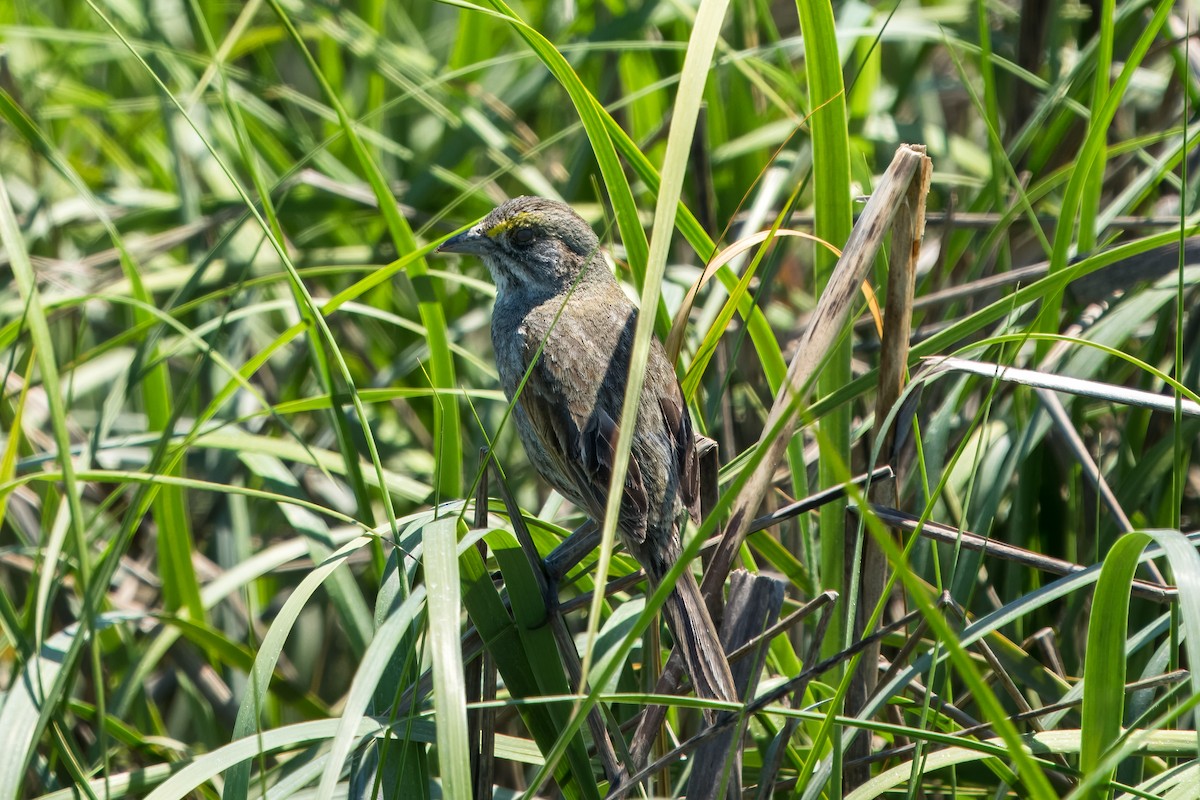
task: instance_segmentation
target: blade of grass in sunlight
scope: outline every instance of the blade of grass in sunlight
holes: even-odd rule
[[[849,237],[852,223],[849,143],[842,66],[831,3],[827,2],[796,2],[796,7],[805,45],[805,77],[807,81],[813,156],[813,183],[814,235],[840,249]],[[847,541],[844,503],[830,503],[820,511],[821,548],[819,578],[821,586],[845,596],[844,578]],[[827,487],[844,481],[850,460],[850,408],[837,406],[821,417],[822,451],[818,464],[818,486]],[[816,390],[819,395],[832,393],[850,380],[851,345],[848,340],[835,347],[835,353],[818,376]],[[853,617],[847,612],[834,615],[821,654],[828,657],[846,645]],[[837,260],[821,247],[814,247],[813,274],[816,290],[825,286]],[[830,791],[840,795],[840,757],[835,746],[834,780]]]
[[[1081,730],[1080,770],[1086,775],[1095,771],[1105,753],[1116,744],[1123,725],[1125,704],[1115,698],[1124,698],[1126,677],[1125,641],[1128,621],[1129,589],[1141,552],[1151,538],[1145,534],[1133,533],[1122,537],[1107,554],[1096,588],[1088,628],[1088,641],[1083,678],[1084,685]],[[1096,792],[1082,797],[1099,797],[1102,793]]]
[[[459,629],[460,614],[458,559],[456,554],[457,534],[457,519],[452,517],[431,523],[423,530],[425,578],[428,595],[427,612],[431,656],[433,660],[433,701],[437,716],[438,770],[443,791],[450,797],[465,796],[471,792],[471,775],[466,713],[466,697]]]
[[[802,421],[752,510],[737,505],[783,425],[766,423],[833,259],[795,237],[776,237],[767,251],[720,258],[775,226],[844,246],[855,193],[880,194],[882,171],[902,141],[925,144],[935,169],[919,263],[910,388],[881,424],[896,427],[894,531],[881,531],[865,506],[863,534],[896,541],[888,609],[877,695],[856,710],[845,676],[873,647],[824,628],[854,605],[818,591],[841,581],[834,511],[775,516],[731,557],[736,566],[784,582],[786,624],[760,647],[759,692],[793,689],[747,718],[742,785],[801,797],[855,796],[1029,797],[1187,794],[1197,775],[1195,642],[1200,642],[1200,537],[1180,531],[1200,515],[1189,481],[1200,420],[1188,414],[1200,367],[1190,312],[1200,295],[1193,112],[1200,95],[1195,24],[1162,0],[1074,5],[943,2],[609,4],[400,3],[189,0],[176,15],[144,0],[0,4],[0,354],[0,798],[383,795],[460,795],[478,763],[498,796],[544,793],[585,800],[613,791],[582,712],[597,710],[619,755],[641,710],[667,708],[661,738],[688,751],[627,796],[672,794],[688,784],[703,701],[654,693],[666,585],[648,596],[629,555],[590,552],[557,582],[558,616],[549,625],[539,563],[584,519],[538,477],[506,419],[488,331],[495,290],[473,258],[429,269],[434,244],[509,196],[560,197],[594,226],[664,338],[668,321],[695,428],[719,443],[715,499],[684,543],[691,570],[736,507],[747,520],[770,514],[872,458],[878,336],[855,295],[829,382],[807,399],[784,397],[777,412]],[[446,527],[474,510],[462,497],[482,446],[512,503],[480,496],[480,527]],[[578,694],[572,657],[592,657],[586,696]],[[530,532],[536,557],[518,547],[508,515]],[[495,737],[469,741],[476,707]],[[871,757],[847,765],[855,732]],[[882,259],[867,280],[885,297]]]

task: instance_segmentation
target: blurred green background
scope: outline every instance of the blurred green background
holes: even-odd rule
[[[538,616],[545,612],[490,473],[491,517],[475,522],[482,447],[490,448],[544,555],[581,518],[537,479],[505,420],[488,334],[493,289],[476,259],[426,259],[439,240],[519,193],[566,199],[597,228],[621,279],[639,295],[649,275],[660,336],[716,251],[776,224],[845,245],[850,223],[902,142],[925,144],[934,166],[910,361],[951,354],[1180,399],[1178,411],[1149,412],[1138,399],[1060,395],[1062,418],[1033,389],[958,373],[924,381],[897,491],[907,513],[1091,568],[1071,578],[904,534],[892,559],[910,609],[939,620],[893,632],[883,648],[897,668],[877,716],[844,706],[844,661],[748,723],[743,783],[761,796],[843,797],[867,774],[857,798],[907,791],[907,796],[1162,796],[1196,783],[1195,686],[1185,650],[1200,638],[1200,560],[1186,535],[1197,515],[1195,390],[1199,383],[1190,238],[1196,205],[1195,112],[1200,64],[1193,2],[812,2],[646,0],[516,4],[13,0],[0,14],[0,797],[466,796],[485,650],[498,670],[495,796],[602,796],[607,788],[585,732],[573,736],[568,670]],[[730,262],[697,293],[677,363],[697,426],[720,442],[722,496],[730,501],[835,257],[806,239],[781,238]],[[751,536],[741,565],[786,583],[785,614],[829,588],[843,593],[824,639],[813,617],[771,642],[759,681],[766,687],[852,645],[843,565],[862,535],[837,506]],[[861,302],[818,382],[767,509],[863,471],[869,463],[879,340]],[[660,648],[635,586],[608,598],[594,646],[603,704],[622,722],[644,703]],[[1130,599],[1130,580],[1148,528],[1170,557],[1156,562],[1178,593]],[[647,258],[656,202],[663,184],[680,188],[680,211],[665,263]],[[842,746],[868,718],[879,757],[853,771]],[[592,558],[564,586],[564,600],[592,590]],[[703,103],[696,126],[669,127],[684,98]],[[706,81],[679,81],[686,57],[712,60]],[[647,791],[680,792],[682,761]],[[587,616],[573,610],[566,622],[587,650]],[[699,716],[673,709],[672,732],[695,730]],[[882,298],[889,261],[881,256],[870,282]],[[932,606],[946,589],[962,613]],[[1019,736],[1037,756],[1011,760]],[[618,555],[613,577],[636,568]]]

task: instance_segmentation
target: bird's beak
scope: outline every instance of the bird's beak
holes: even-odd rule
[[[481,255],[488,251],[492,241],[476,226],[448,239],[437,248],[436,253],[451,253]]]

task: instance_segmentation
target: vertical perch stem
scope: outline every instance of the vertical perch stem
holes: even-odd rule
[[[882,429],[892,405],[897,402],[904,384],[909,348],[916,269],[925,223],[926,200],[931,180],[931,161],[926,157],[910,182],[892,223],[892,240],[875,412],[874,451],[878,453],[876,466],[890,464],[897,473],[897,480],[873,483],[868,493],[874,503],[898,508],[897,493],[901,478],[893,451],[895,429]],[[887,559],[874,539],[864,531],[861,536],[862,557],[853,635],[856,641],[869,635],[868,624],[881,600],[887,577]],[[848,694],[847,710],[850,715],[859,713],[877,686],[880,643],[875,642],[864,651]],[[856,762],[870,753],[870,737],[864,733],[856,738],[847,752],[846,762]],[[862,784],[869,776],[869,768],[865,765],[845,769],[843,789],[849,790]]]

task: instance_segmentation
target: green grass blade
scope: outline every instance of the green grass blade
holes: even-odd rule
[[[471,774],[467,727],[465,683],[459,633],[461,612],[456,530],[458,518],[450,517],[425,526],[423,535],[425,584],[428,595],[427,621],[433,669],[433,698],[437,721],[438,761],[442,792],[447,797],[465,797],[471,793]]]
[[[853,223],[850,187],[851,168],[842,65],[831,3],[826,0],[808,2],[801,0],[795,4],[805,44],[805,74],[811,111],[809,116],[813,153],[813,191],[814,235],[840,249],[849,237]],[[821,453],[818,465],[818,487],[832,486],[845,480],[850,457],[851,408],[844,406],[831,408],[820,420]],[[819,581],[822,588],[835,590],[845,598],[845,561],[848,544],[844,501],[827,504],[820,511],[821,548]],[[831,394],[851,379],[850,365],[852,349],[848,338],[836,347],[817,378],[817,395]],[[843,649],[849,636],[850,622],[842,612],[833,615],[821,650],[824,657]],[[818,291],[825,286],[838,260],[823,247],[814,247],[814,285]],[[830,790],[835,796],[841,793],[841,764],[835,741],[833,780]]]
[[[1086,658],[1083,678],[1084,684],[1081,732],[1080,770],[1085,776],[1093,773],[1107,751],[1117,743],[1123,726],[1126,671],[1125,646],[1129,612],[1129,589],[1140,555],[1151,537],[1140,533],[1132,533],[1120,538],[1107,555],[1096,587],[1088,630]],[[1083,796],[1088,799],[1102,796],[1100,791]]]

